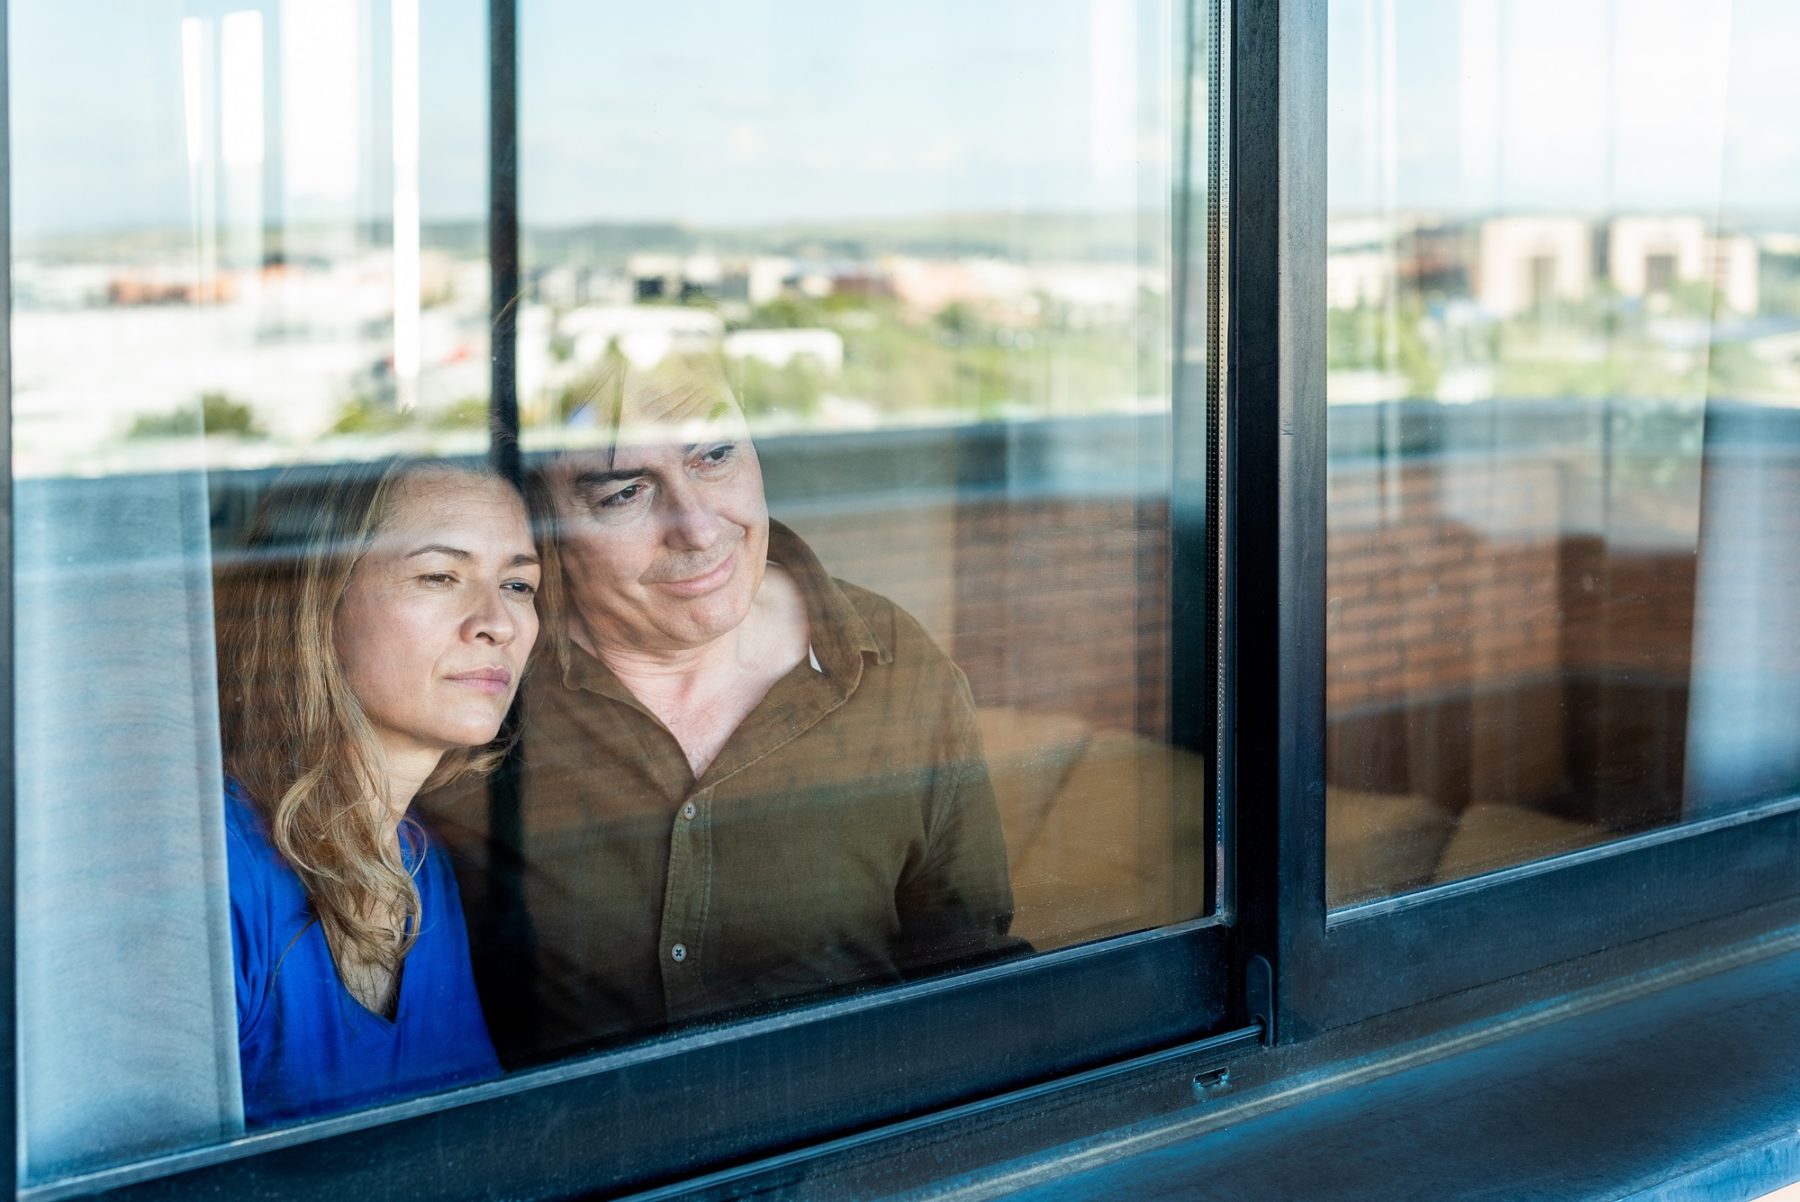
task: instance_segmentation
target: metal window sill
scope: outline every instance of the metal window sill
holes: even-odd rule
[[[1413,1054],[1410,1063],[1353,1063],[1297,1081],[1279,1074],[1232,1101],[1152,1125],[914,1193],[963,1199],[1004,1197],[1022,1202],[1099,1198],[1494,1199],[1750,1199],[1800,1179],[1800,955],[1790,942],[1774,954],[1575,1013],[1530,1017],[1497,1038],[1463,1037],[1461,1049]]]

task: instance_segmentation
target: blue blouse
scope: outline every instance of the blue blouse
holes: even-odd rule
[[[263,821],[235,780],[227,782],[225,805],[240,1055],[246,1123],[250,1129],[343,1111],[498,1075],[500,1070],[475,991],[462,909],[452,870],[441,847],[402,836],[405,863],[414,872],[422,902],[421,933],[403,964],[394,1019],[370,1013],[344,987],[300,880],[269,841]]]

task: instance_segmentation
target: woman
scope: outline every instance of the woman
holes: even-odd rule
[[[218,583],[221,707],[240,1051],[247,1125],[255,1127],[328,1113],[497,1074],[499,1070],[474,989],[461,907],[447,857],[406,814],[416,793],[496,764],[504,747],[496,740],[537,633],[538,560],[521,498],[499,478],[440,464],[414,462],[338,469],[320,479],[279,483],[263,501],[242,559]]]

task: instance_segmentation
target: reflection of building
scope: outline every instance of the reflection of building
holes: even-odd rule
[[[1484,223],[1480,229],[1475,295],[1482,308],[1496,316],[1514,316],[1554,301],[1578,301],[1590,295],[1593,279],[1592,253],[1588,223],[1577,217],[1540,216],[1495,218]]]
[[[1611,224],[1608,243],[1608,267],[1611,281],[1620,293],[1631,297],[1667,292],[1678,282],[1697,282],[1706,276],[1706,236],[1703,222],[1697,217],[1621,217]]]
[[[1611,224],[1608,242],[1608,270],[1612,284],[1622,295],[1640,297],[1666,294],[1679,284],[1711,285],[1723,306],[1741,313],[1755,313],[1759,303],[1758,251],[1752,239],[1739,236],[1709,237],[1704,221],[1698,216],[1621,217]]]
[[[1353,309],[1366,305],[1373,306],[1383,304],[1394,284],[1395,272],[1392,230],[1388,222],[1364,219],[1338,219],[1328,225],[1325,282],[1328,308]]]
[[[1760,278],[1758,250],[1753,239],[1741,236],[1728,236],[1708,240],[1708,273],[1723,306],[1737,312],[1748,314],[1756,312],[1760,305]]]
[[[613,343],[638,368],[651,368],[672,353],[702,353],[715,349],[723,335],[723,319],[706,309],[666,306],[591,306],[573,310],[562,318],[559,331],[572,342],[572,358],[578,362],[597,362]]]
[[[1392,218],[1341,218],[1330,221],[1327,234],[1326,291],[1328,308],[1343,309],[1382,305],[1394,294],[1455,296],[1466,293],[1469,284],[1465,227],[1426,214]]]
[[[1327,306],[1334,309],[1353,309],[1365,305],[1380,305],[1387,295],[1393,280],[1393,257],[1380,251],[1359,249],[1350,251],[1333,251],[1328,255],[1325,277]]]
[[[798,360],[810,360],[826,373],[834,375],[841,371],[843,363],[843,340],[835,331],[827,329],[759,329],[734,332],[725,337],[723,347],[726,356],[737,359],[754,359],[777,368],[785,367]]]
[[[784,257],[761,255],[726,259],[706,252],[684,256],[661,254],[635,254],[628,259],[625,272],[630,279],[632,298],[641,301],[705,298],[761,305],[779,296],[796,271],[793,261]]]

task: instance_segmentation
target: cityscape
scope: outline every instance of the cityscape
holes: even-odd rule
[[[516,307],[518,386],[527,445],[554,446],[605,358],[620,355],[639,371],[696,354],[723,360],[759,430],[826,430],[1161,410],[1169,404],[1169,232],[1160,217],[990,214],[758,230],[602,225],[525,231],[525,285]],[[490,304],[484,233],[478,223],[425,226],[419,239],[417,311],[395,303],[396,252],[385,229],[266,231],[260,245],[197,270],[194,235],[172,232],[45,238],[19,249],[14,274],[15,454],[19,474],[99,474],[201,465],[244,467],[395,452],[477,453],[487,444]],[[1543,213],[1466,220],[1426,214],[1331,219],[1327,278],[1330,403],[1572,397],[1800,404],[1800,227],[1672,213],[1594,218]]]

